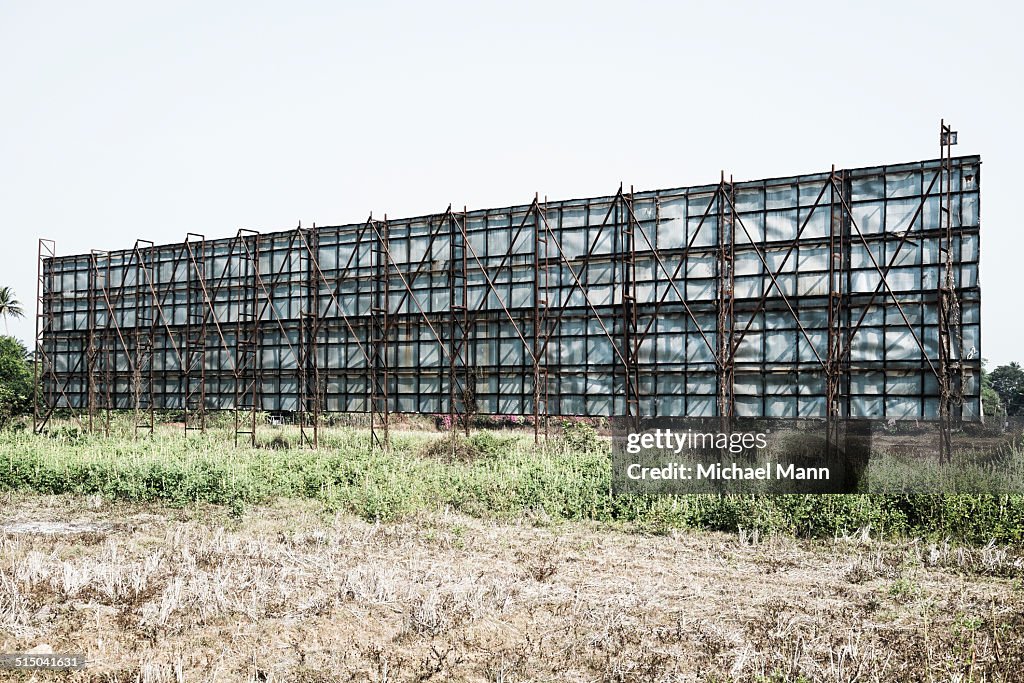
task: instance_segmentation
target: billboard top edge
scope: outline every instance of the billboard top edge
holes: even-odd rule
[[[938,168],[943,160],[937,158],[916,161],[849,168],[835,170],[857,176],[869,176],[877,173],[911,171]],[[739,188],[763,185],[800,183],[824,180],[829,176],[829,171],[787,176],[778,176],[732,182],[733,186]],[[712,192],[719,184],[681,186],[632,192],[635,197],[646,198],[668,194]],[[613,200],[615,195],[603,195],[590,197],[549,200],[545,204],[570,207]],[[470,210],[469,214],[475,216],[514,213],[527,210],[531,204],[519,204],[509,206]],[[402,224],[424,221],[443,215],[443,211],[389,220],[393,223]],[[951,160],[955,167],[970,164],[981,165],[981,155],[953,156]],[[362,226],[365,222],[317,226],[317,230],[335,230],[356,229]],[[260,233],[261,238],[271,239],[289,234],[294,229],[286,229]],[[184,241],[155,244],[153,249],[159,250],[170,247],[180,247]],[[55,256],[56,261],[87,257],[88,253]],[[111,256],[131,253],[131,247],[105,252]],[[233,236],[208,239],[211,244],[228,242]]]

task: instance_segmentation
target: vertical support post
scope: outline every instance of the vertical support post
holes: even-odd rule
[[[956,297],[955,282],[956,276],[953,264],[952,187],[953,174],[952,163],[952,146],[957,144],[957,133],[942,120],[940,124],[940,141],[941,167],[939,180],[941,225],[939,255],[942,260],[937,286],[939,379],[940,453],[940,462],[949,462],[952,455],[952,441],[951,434],[954,422],[958,416],[954,414],[954,406],[960,403],[961,383],[961,349],[953,346],[953,331],[959,327],[959,305]]]
[[[388,220],[386,214],[383,221],[375,226],[372,247],[372,262],[374,269],[371,315],[368,332],[370,352],[369,404],[371,435],[370,446],[386,451],[390,448],[389,423],[388,330],[390,272],[388,238]]]
[[[621,289],[622,354],[625,361],[623,369],[626,417],[632,420],[640,417],[640,394],[639,387],[637,314],[636,283],[636,240],[635,230],[641,227],[633,220],[632,199],[632,187],[628,196],[624,195],[620,184],[614,209],[614,225],[620,229]]]
[[[533,286],[533,334],[532,338],[533,376],[533,423],[535,445],[540,443],[540,421],[544,420],[545,438],[548,432],[548,381],[545,361],[547,337],[547,309],[549,304],[548,269],[548,232],[546,218],[536,193],[530,210],[534,215],[533,268],[534,279]]]
[[[109,436],[111,423],[110,352],[113,341],[110,334],[111,319],[113,312],[109,304],[110,268],[110,258],[109,253],[93,249],[90,255],[89,311],[88,389],[89,397],[89,431],[95,430],[94,422],[98,409],[104,410],[103,427],[104,434]],[[101,317],[105,318],[105,324],[101,327],[99,322]],[[105,262],[101,270],[100,263],[101,256]]]
[[[188,261],[186,265],[186,317],[183,371],[184,375],[184,394],[183,398],[184,428],[186,435],[191,431],[205,431],[206,419],[206,397],[205,354],[207,338],[207,324],[211,302],[207,302],[205,278],[205,236],[194,233],[187,233],[185,245]]]
[[[135,422],[135,435],[146,431],[151,437],[155,430],[154,369],[154,352],[156,319],[154,298],[150,295],[147,304],[144,288],[139,284],[153,280],[152,264],[153,246],[143,249],[137,240],[134,249],[137,269],[135,283],[137,292],[135,320],[133,378]],[[147,260],[146,252],[150,252]]]
[[[848,407],[843,402],[843,397],[848,395],[848,386],[844,387],[844,366],[846,362],[848,321],[847,316],[849,309],[845,294],[845,282],[847,267],[849,241],[845,227],[844,197],[847,191],[844,171],[837,172],[833,163],[830,175],[830,200],[829,265],[828,264],[829,295],[827,325],[828,331],[826,369],[826,404],[825,408],[827,448],[830,453],[839,440],[839,418],[849,414]]]
[[[237,249],[233,249],[229,258],[235,258],[235,250],[239,251],[238,280],[234,289],[238,294],[236,327],[235,392],[233,408],[236,448],[241,436],[249,436],[250,447],[255,447],[256,443],[259,378],[258,374],[260,317],[258,288],[259,256],[259,233],[241,228],[236,237]]]
[[[723,170],[715,199],[718,203],[718,248],[717,252],[718,272],[718,280],[716,330],[719,373],[717,396],[717,413],[722,418],[732,417],[734,413],[735,361],[735,352],[733,340],[734,322],[734,276],[735,216],[732,209],[734,205],[734,191],[732,178],[726,183]]]
[[[114,384],[115,370],[114,365],[116,358],[114,340],[111,328],[119,329],[115,320],[116,309],[108,305],[106,310],[103,340],[103,351],[102,355],[105,421],[105,434],[109,437],[114,405]],[[109,288],[111,281],[111,260],[108,255],[104,275],[105,288]],[[122,281],[120,288],[124,286]]]
[[[96,413],[99,408],[97,395],[99,390],[99,383],[98,378],[100,349],[103,343],[98,330],[98,322],[100,307],[99,302],[101,295],[96,291],[102,286],[99,271],[99,258],[104,252],[95,249],[90,252],[89,259],[89,268],[87,282],[87,318],[88,322],[86,360],[87,373],[86,380],[88,420],[88,427],[90,432],[95,431],[95,425]]]
[[[33,361],[34,400],[33,405],[33,432],[38,434],[43,432],[56,406],[55,390],[57,382],[52,359],[46,348],[46,335],[53,330],[53,313],[49,301],[52,290],[53,272],[47,272],[47,261],[55,258],[55,241],[46,239],[39,239],[37,251],[37,276],[35,330],[35,351]]]
[[[307,445],[314,449],[318,448],[320,405],[320,384],[317,342],[319,334],[319,284],[316,275],[319,271],[317,256],[318,246],[318,234],[314,224],[313,229],[306,232],[306,236],[303,242],[306,246],[306,280],[304,285],[307,293],[304,303],[304,310],[300,310],[300,322],[298,372],[298,417],[300,436],[300,446]]]
[[[468,321],[466,230],[465,223],[467,212],[463,212],[461,221],[448,208],[444,218],[449,227],[449,345],[448,349],[449,371],[449,418],[453,432],[460,421],[464,434],[469,435],[471,415],[475,410],[475,386],[471,383],[467,349],[469,336]]]

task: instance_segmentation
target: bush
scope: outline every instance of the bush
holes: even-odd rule
[[[32,399],[34,392],[32,372],[28,360],[28,351],[17,339],[7,336],[0,336],[0,427],[5,427],[17,417],[32,412]]]
[[[579,452],[593,452],[602,450],[606,447],[598,437],[596,429],[588,423],[581,421],[565,421],[562,425],[562,432],[559,442],[564,450]]]
[[[419,450],[419,454],[423,457],[439,460],[443,462],[472,462],[485,454],[474,441],[457,434],[451,434],[441,438],[435,439]]]

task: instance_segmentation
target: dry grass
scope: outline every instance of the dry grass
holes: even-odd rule
[[[21,651],[46,643],[58,651],[84,651],[92,663],[88,670],[66,675],[70,681],[442,681],[667,681],[712,680],[765,681],[1020,680],[1024,669],[1022,559],[1017,550],[1003,547],[961,548],[948,544],[875,542],[867,531],[822,543],[755,534],[682,533],[648,537],[585,524],[500,523],[441,513],[393,524],[375,524],[348,516],[325,517],[316,504],[291,502],[253,509],[239,522],[220,509],[169,510],[150,505],[110,505],[99,499],[0,496],[0,569],[0,651]]]

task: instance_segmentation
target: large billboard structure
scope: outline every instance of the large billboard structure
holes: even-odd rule
[[[641,415],[913,418],[955,421],[980,419],[979,156],[952,157],[955,132],[942,125],[940,159],[743,182],[722,175],[714,185],[642,192],[624,189],[600,198],[531,202],[501,209],[455,210],[410,219],[370,218],[361,223],[260,233],[248,230],[214,241],[192,233],[181,243],[158,246],[139,239],[131,249],[57,257],[52,241],[40,240],[36,346],[41,400],[35,427],[43,430],[57,408],[86,412],[92,425],[117,408],[135,410],[140,429],[152,429],[154,410],[181,410],[187,430],[203,428],[208,411],[235,410],[236,432],[255,438],[257,411],[290,413],[313,444],[320,415],[329,412],[370,412],[376,442],[386,444],[388,413],[441,413],[466,426],[472,413],[530,415],[537,426],[549,415]]]

